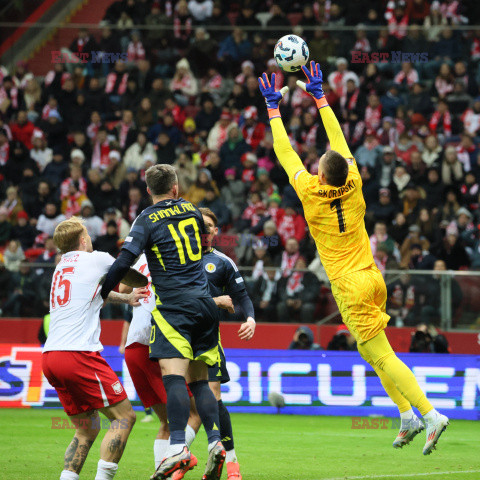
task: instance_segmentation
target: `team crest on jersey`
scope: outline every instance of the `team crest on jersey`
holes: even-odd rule
[[[216,271],[216,267],[213,263],[209,263],[205,265],[205,269],[208,273],[212,273]]]
[[[119,393],[120,395],[123,391],[123,387],[119,380],[113,384],[112,385],[113,392],[118,395]]]

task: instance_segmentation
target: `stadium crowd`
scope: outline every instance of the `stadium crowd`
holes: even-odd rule
[[[133,220],[149,203],[144,180],[145,169],[156,163],[172,163],[177,169],[181,195],[199,206],[210,208],[218,217],[221,232],[218,247],[242,265],[260,320],[313,322],[328,282],[306,227],[299,200],[275,157],[264,101],[258,89],[257,77],[262,71],[277,72],[277,83],[291,86],[280,107],[292,143],[311,173],[316,173],[318,155],[329,147],[313,99],[295,86],[298,75],[280,71],[271,55],[277,39],[292,31],[308,41],[310,58],[320,62],[325,75],[324,89],[329,103],[339,118],[361,172],[367,209],[366,222],[376,263],[380,269],[460,270],[480,268],[480,89],[480,27],[462,28],[480,18],[478,2],[454,0],[346,1],[176,1],[125,0],[112,2],[99,29],[80,30],[71,45],[63,46],[77,56],[83,52],[125,53],[124,59],[113,63],[53,63],[45,78],[35,77],[24,60],[10,70],[0,68],[0,297],[3,315],[44,315],[48,310],[52,266],[58,258],[51,236],[58,222],[73,215],[82,215],[96,248],[116,256]],[[404,324],[416,325],[421,317],[438,323],[441,290],[438,278],[415,282],[406,275],[389,284],[388,310]],[[419,54],[415,62],[399,62],[392,52]],[[455,308],[461,303],[462,290],[452,281],[452,303]],[[371,61],[382,52],[386,61]]]

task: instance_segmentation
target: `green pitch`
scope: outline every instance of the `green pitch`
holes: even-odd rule
[[[398,451],[390,446],[398,430],[390,428],[364,430],[352,429],[352,419],[348,417],[313,417],[234,414],[232,418],[237,452],[245,480],[313,480],[382,479],[419,480],[423,479],[454,480],[478,480],[480,475],[479,435],[480,423],[472,421],[453,421],[441,438],[437,451],[427,457],[421,455],[426,436],[421,434],[408,446]],[[64,452],[73,435],[73,430],[52,428],[52,417],[66,418],[62,410],[0,409],[1,480],[57,480],[62,469]],[[138,411],[138,418],[119,466],[115,480],[147,480],[153,472],[153,443],[158,423],[139,423],[144,414]],[[199,460],[199,466],[186,475],[186,479],[201,479],[206,457],[206,436],[202,430],[191,448]],[[97,441],[92,448],[80,476],[81,479],[94,479],[98,458],[100,434]],[[222,478],[226,479],[226,471]]]

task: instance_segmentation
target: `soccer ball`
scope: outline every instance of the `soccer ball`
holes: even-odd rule
[[[307,63],[309,56],[309,50],[306,42],[300,37],[296,35],[290,34],[282,37],[276,44],[274,50],[274,57],[279,67],[283,70],[289,72],[294,72],[300,70],[302,66]]]

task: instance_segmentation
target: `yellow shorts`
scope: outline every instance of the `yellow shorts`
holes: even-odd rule
[[[343,276],[332,281],[331,286],[332,292],[342,317],[343,321],[356,340],[360,344],[369,340],[385,329],[390,317],[386,312],[387,289],[382,275],[377,266],[373,265],[364,269]]]

